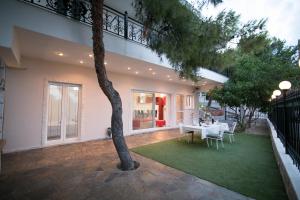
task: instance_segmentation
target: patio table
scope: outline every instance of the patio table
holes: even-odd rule
[[[227,123],[215,123],[213,124],[208,125],[206,124],[202,124],[201,126],[197,125],[182,125],[183,130],[188,131],[193,131],[192,134],[192,142],[193,144],[194,136],[194,132],[200,133],[201,131],[201,139],[205,139],[208,133],[213,133],[218,134],[220,130],[221,131],[229,131],[229,127]]]

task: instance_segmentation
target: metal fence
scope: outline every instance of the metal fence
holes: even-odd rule
[[[103,17],[104,21],[103,25],[103,29],[108,32],[124,38],[138,43],[144,45],[148,45],[147,40],[143,37],[144,27],[141,23],[127,16],[127,12],[123,13],[116,10],[107,6],[104,6],[103,13]],[[83,23],[88,25],[92,25],[91,10],[91,4],[90,0],[19,0],[60,15],[63,15],[69,18],[77,20]]]
[[[291,91],[287,93],[286,97],[282,96],[272,101],[269,114],[269,117],[275,128],[277,132],[277,135],[280,139],[284,145],[286,150],[286,153],[290,155],[294,163],[300,171],[300,90],[295,91]]]

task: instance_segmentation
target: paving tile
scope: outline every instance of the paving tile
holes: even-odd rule
[[[0,199],[39,199],[89,200],[115,200],[129,199],[132,200],[157,200],[162,199],[166,200],[203,199],[223,199],[227,200],[244,199],[248,199],[246,197],[208,182],[182,172],[141,156],[132,152],[132,157],[142,164],[137,170],[125,172],[120,170],[116,167],[119,162],[118,157],[111,140],[96,140],[87,142],[39,149],[3,155],[3,173],[0,177]],[[125,137],[129,148],[179,137],[180,135],[178,130],[170,130]]]

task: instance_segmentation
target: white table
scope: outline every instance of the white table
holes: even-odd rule
[[[229,127],[227,123],[216,123],[208,125],[204,124],[200,126],[198,125],[182,125],[183,132],[184,131],[192,131],[198,133],[202,132],[201,133],[201,139],[205,139],[207,134],[209,133],[213,133],[218,134],[220,130],[221,131],[229,131]],[[194,133],[192,133],[192,143],[193,141]]]

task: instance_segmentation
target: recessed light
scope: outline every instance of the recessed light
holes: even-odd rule
[[[170,75],[167,75],[167,78],[170,78]]]
[[[155,75],[156,73],[157,72],[152,72],[152,75]]]
[[[129,70],[131,70],[131,67],[126,68]]]
[[[56,55],[61,56],[61,57],[64,56],[63,52],[56,52]]]
[[[172,81],[172,79],[169,79],[169,81]]]
[[[104,65],[107,65],[107,63],[108,62],[104,61]]]
[[[186,80],[187,79],[183,79],[181,80],[185,82]]]
[[[152,71],[152,68],[147,69],[150,71]]]
[[[89,54],[89,57],[92,58],[93,56],[93,54]]]
[[[81,65],[82,64],[85,62],[82,60],[79,61]]]
[[[135,71],[135,74],[139,74],[139,72],[137,71]]]

